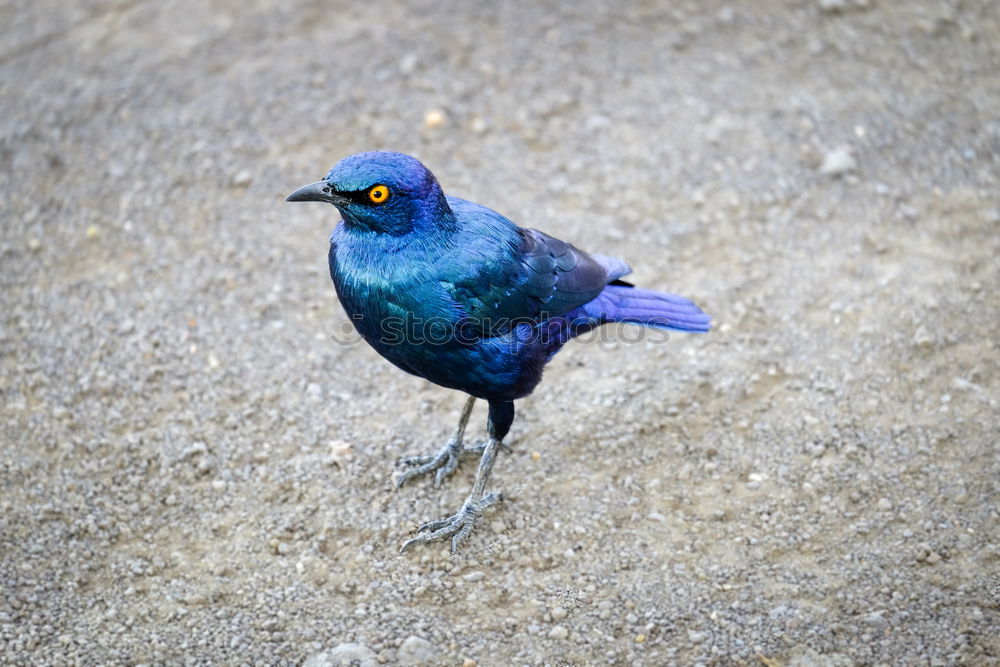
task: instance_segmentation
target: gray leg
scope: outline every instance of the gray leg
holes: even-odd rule
[[[473,447],[463,447],[464,432],[476,399],[470,396],[464,405],[456,433],[441,450],[434,454],[428,455],[409,457],[400,460],[400,464],[409,468],[398,475],[395,488],[400,488],[403,484],[414,477],[435,471],[435,486],[439,486],[446,477],[454,472],[463,457],[483,452],[483,446]]]
[[[401,553],[406,551],[412,545],[434,541],[451,536],[451,551],[456,554],[459,544],[470,534],[484,510],[502,501],[502,494],[494,492],[484,495],[485,487],[489,478],[498,451],[513,419],[514,411],[512,402],[491,403],[489,419],[489,440],[484,447],[477,474],[473,487],[467,499],[459,511],[450,517],[425,523],[417,530],[420,535],[405,542],[401,548]]]

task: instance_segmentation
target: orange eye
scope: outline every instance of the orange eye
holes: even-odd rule
[[[368,190],[368,197],[373,204],[380,205],[389,199],[390,191],[386,185],[376,185]]]

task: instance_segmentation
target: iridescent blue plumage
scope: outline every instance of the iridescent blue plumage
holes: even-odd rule
[[[513,419],[513,401],[530,393],[540,381],[544,365],[570,338],[608,322],[627,322],[682,331],[707,332],[710,318],[684,297],[641,290],[619,280],[631,270],[622,260],[584,252],[539,231],[521,228],[494,210],[444,194],[434,176],[417,159],[398,153],[373,152],[349,156],[332,168],[325,179],[289,195],[289,201],[325,201],[335,205],[343,216],[332,235],[328,264],[339,298],[363,337],[383,356],[403,370],[490,402],[490,441],[482,450],[483,458],[472,495],[456,516],[424,526],[429,532],[405,544],[453,536],[453,549],[468,533],[483,508],[500,500],[498,494],[482,495],[494,456]],[[401,475],[399,485],[416,474],[437,471],[436,482],[454,470],[463,451],[461,439],[469,411],[467,407],[457,435],[439,455],[410,460],[418,466]]]

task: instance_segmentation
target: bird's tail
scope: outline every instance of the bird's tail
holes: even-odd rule
[[[711,318],[687,298],[676,295],[645,290],[616,279],[614,283],[610,284],[593,300],[571,311],[562,317],[554,317],[546,320],[540,332],[545,342],[543,348],[550,359],[569,340],[607,323],[623,322],[675,331],[702,333],[709,331]]]
[[[656,292],[626,285],[611,284],[606,287],[598,297],[583,306],[589,317],[598,319],[601,323],[624,322],[676,331],[701,333],[709,331],[711,318],[689,299],[676,295]]]

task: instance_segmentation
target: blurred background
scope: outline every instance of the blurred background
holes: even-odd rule
[[[0,2],[0,307],[0,508],[0,651],[11,664],[497,664],[990,664],[1000,656],[1000,459],[997,455],[1000,210],[1000,4],[986,0],[894,3],[881,0],[602,2],[37,2]],[[466,495],[475,468],[469,463],[440,490],[420,482],[391,492],[395,457],[434,450],[449,436],[464,397],[401,373],[365,346],[338,344],[347,325],[326,271],[327,238],[338,217],[332,207],[284,205],[283,197],[352,152],[377,149],[413,153],[435,173],[447,193],[489,205],[519,223],[631,263],[638,285],[688,295],[715,317],[712,334],[633,342],[608,338],[571,344],[553,361],[538,392],[524,400],[491,484],[508,498],[453,558],[443,544],[396,555],[418,523],[452,511]],[[486,409],[478,407],[470,431],[482,433]]]

